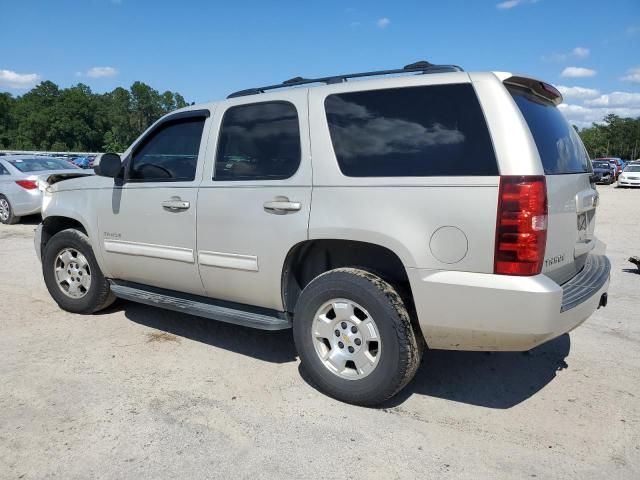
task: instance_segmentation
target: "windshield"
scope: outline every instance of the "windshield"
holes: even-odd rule
[[[77,169],[77,167],[67,162],[67,161],[55,158],[45,157],[36,157],[32,158],[9,159],[8,162],[13,166],[22,172],[32,172],[52,170],[56,170]]]
[[[598,162],[594,161],[593,163],[593,167],[596,168],[606,169],[610,168],[610,164],[608,162],[604,162],[602,161]]]
[[[628,165],[624,170],[624,172],[640,172],[640,165]]]

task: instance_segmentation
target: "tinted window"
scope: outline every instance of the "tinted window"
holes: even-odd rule
[[[134,181],[190,181],[194,180],[205,117],[197,117],[170,121],[162,125],[148,136],[134,151],[132,158],[129,178]]]
[[[498,175],[498,169],[487,126],[471,84],[459,84],[391,89],[330,95],[324,103],[332,142],[341,171],[347,176],[360,177]]]
[[[7,160],[10,164],[22,172],[33,172],[51,170],[76,169],[76,166],[64,160],[55,158],[41,157],[36,157],[32,158],[24,158]]]
[[[284,102],[270,102],[238,106],[229,108],[225,114],[221,126],[216,159],[216,167],[214,180],[273,180],[289,178],[297,171],[301,158],[299,123],[296,109],[292,104]]]
[[[543,164],[545,174],[559,174],[582,173],[591,171],[589,159],[585,149],[575,129],[568,123],[563,115],[556,106],[522,89],[509,87],[510,92],[526,121],[533,137]]]
[[[9,175],[9,171],[0,163],[0,175]]]
[[[607,162],[595,162],[594,160],[593,165],[593,167],[596,168],[610,168],[610,164]]]

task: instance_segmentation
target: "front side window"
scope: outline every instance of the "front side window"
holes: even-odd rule
[[[264,180],[282,180],[293,176],[299,167],[301,154],[299,123],[296,108],[289,102],[267,102],[231,107],[225,112],[220,130],[216,159],[214,180],[221,181]]]
[[[148,136],[134,151],[132,156],[129,177],[129,181],[140,182],[194,181],[199,151],[205,119],[204,117],[194,117],[192,118],[180,119],[166,122]]]
[[[325,101],[325,109],[331,138],[338,163],[343,174],[350,177],[449,176],[498,176],[498,167],[486,123],[473,87],[469,84],[453,84],[364,91],[329,95]]]

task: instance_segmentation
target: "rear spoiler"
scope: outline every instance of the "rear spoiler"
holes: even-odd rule
[[[534,95],[552,103],[557,106],[563,102],[562,94],[552,85],[529,77],[519,76],[511,76],[503,81],[504,85],[518,87],[527,90]]]

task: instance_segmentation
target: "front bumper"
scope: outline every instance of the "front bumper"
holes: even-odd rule
[[[590,254],[582,271],[571,280],[561,286],[543,274],[529,277],[520,277],[466,272],[408,269],[415,304],[421,329],[430,348],[439,349],[488,351],[525,351],[574,329],[586,320],[600,305],[601,297],[608,290],[610,271],[610,261],[604,256]]]
[[[618,181],[618,186],[640,187],[640,177],[639,179],[619,178]]]
[[[42,234],[43,226],[41,222],[36,228],[34,231],[34,247],[37,257],[40,262],[42,261]]]

